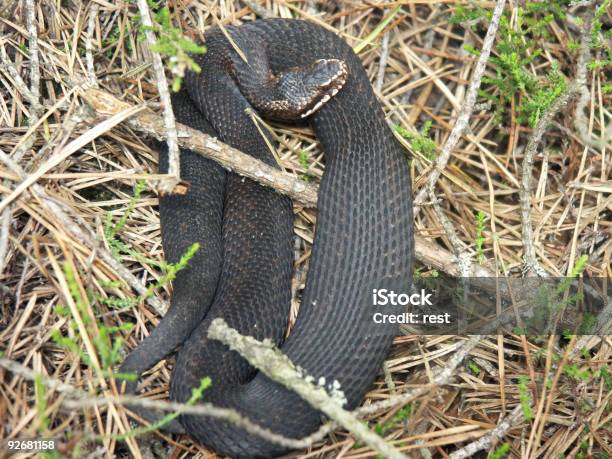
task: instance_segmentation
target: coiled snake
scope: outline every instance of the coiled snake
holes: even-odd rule
[[[271,165],[277,164],[246,108],[255,107],[263,117],[298,118],[318,108],[309,119],[325,154],[325,172],[320,185],[314,242],[298,317],[289,337],[285,339],[291,295],[293,216],[290,200],[271,189],[224,170],[220,166],[189,151],[181,151],[181,177],[192,184],[187,195],[161,197],[160,212],[163,245],[167,260],[175,263],[194,241],[202,246],[189,265],[175,278],[171,309],[151,335],[130,354],[119,371],[142,373],[182,343],[171,379],[170,398],[185,402],[202,377],[211,376],[213,385],[204,393],[204,401],[232,408],[264,427],[290,438],[300,438],[319,428],[322,415],[293,393],[252,369],[244,359],[221,343],[207,339],[208,325],[218,316],[245,335],[272,339],[293,362],[326,386],[337,380],[351,410],[360,403],[380,369],[396,330],[372,322],[371,290],[389,283],[409,284],[413,258],[413,240],[410,180],[406,157],[390,130],[359,59],[342,39],[321,27],[299,20],[269,19],[225,29],[245,55],[246,63],[218,28],[206,34],[207,54],[197,58],[203,72],[186,76],[186,89],[172,101],[178,120],[207,133]],[[223,455],[239,457],[273,457],[285,449],[216,419],[183,415],[168,429],[186,432]],[[162,149],[159,169],[167,170],[167,153]],[[128,390],[133,392],[136,383],[129,383]]]

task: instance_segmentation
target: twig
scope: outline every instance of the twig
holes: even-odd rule
[[[177,129],[179,145],[183,148],[192,150],[203,156],[214,160],[229,170],[250,178],[266,186],[271,187],[299,202],[309,207],[315,207],[317,200],[317,190],[314,186],[301,181],[242,152],[208,135],[177,122]],[[113,115],[128,108],[132,105],[120,101],[112,95],[102,91],[92,89],[85,92],[83,96],[89,105],[99,114],[105,116]],[[131,127],[161,141],[165,140],[160,117],[150,112],[144,112],[129,121]]]
[[[111,404],[129,406],[127,407],[138,406],[150,410],[157,410],[220,419],[227,421],[248,432],[269,441],[291,449],[302,449],[313,445],[311,441],[298,439],[291,439],[275,433],[261,426],[245,417],[235,410],[227,408],[218,407],[209,403],[194,405],[141,398],[131,395],[122,395],[122,396],[94,398],[90,397],[81,397],[77,400],[66,399],[62,404],[72,410]]]
[[[430,385],[426,385],[403,393],[358,409],[355,411],[361,416],[374,413],[400,405],[404,405],[409,402],[431,390],[431,385],[436,386],[447,385],[458,367],[472,350],[479,342],[481,338],[478,335],[470,337],[468,341],[461,343],[455,353],[448,361],[445,366],[435,371]]]
[[[521,404],[518,404],[512,411],[510,414],[497,424],[497,426],[484,436],[462,448],[450,454],[449,459],[462,459],[472,457],[479,451],[488,450],[498,442],[512,427],[523,419],[523,408]]]
[[[3,211],[0,215],[0,277],[4,271],[6,263],[6,259],[8,251],[8,244],[10,229],[10,223],[12,219],[12,208],[10,207]]]
[[[557,98],[543,114],[529,139],[525,149],[522,167],[520,189],[519,193],[521,209],[521,232],[524,254],[524,274],[535,273],[540,276],[547,276],[546,272],[539,264],[537,260],[533,235],[533,227],[531,221],[531,190],[532,172],[536,150],[544,134],[547,127],[555,116],[563,107],[567,105],[574,95],[573,91],[569,90]]]
[[[571,82],[566,91],[562,94],[544,111],[527,143],[523,159],[519,194],[521,211],[521,235],[524,248],[524,273],[535,273],[541,276],[546,276],[547,274],[537,261],[533,233],[533,228],[531,220],[531,189],[532,173],[536,151],[549,125],[557,114],[578,94],[584,94],[586,83],[586,66],[589,54],[589,42],[593,25],[592,12],[584,17],[584,26],[581,33],[579,60],[575,79]]]
[[[30,75],[30,89],[33,99],[39,104],[40,98],[40,73],[38,49],[37,23],[35,19],[35,5],[33,0],[26,0],[25,4],[27,28],[29,35],[28,43],[29,41]],[[37,118],[39,114],[36,104],[33,108]]]
[[[434,375],[430,383],[408,391],[393,396],[387,399],[364,406],[359,408],[354,411],[355,415],[360,418],[393,408],[399,406],[403,406],[421,396],[429,393],[436,387],[447,385],[455,374],[457,368],[465,359],[480,340],[480,336],[474,336],[469,341],[458,344],[457,349],[454,354],[444,366],[434,371]],[[325,424],[315,432],[309,436],[302,439],[310,441],[310,444],[320,440],[337,428],[337,423],[332,421]]]
[[[451,221],[446,216],[440,206],[433,187],[428,185],[429,187],[429,194],[434,211],[445,233],[451,244],[458,266],[461,278],[465,278],[469,277],[472,269],[472,256],[469,252],[465,250],[465,246],[459,238]]]
[[[19,93],[23,95],[34,109],[41,111],[44,109],[37,99],[35,99],[31,91],[26,85],[18,71],[13,65],[7,55],[3,46],[0,46],[0,68],[5,70],[12,78]]]
[[[120,405],[138,406],[148,409],[171,412],[179,411],[185,414],[208,416],[229,421],[249,432],[273,442],[291,449],[301,449],[310,447],[315,443],[321,440],[339,425],[335,422],[328,422],[311,435],[298,439],[290,439],[274,433],[258,425],[231,409],[221,408],[208,404],[201,404],[194,406],[157,400],[144,399],[132,396],[100,397],[96,398],[85,392],[61,381],[42,375],[43,384],[49,388],[72,397],[63,400],[61,404],[72,410],[95,406]],[[393,396],[389,399],[359,408],[353,413],[358,417],[362,417],[405,404],[431,391],[433,387],[438,387],[447,384],[454,375],[457,368],[479,341],[479,337],[475,337],[470,340],[459,345],[457,350],[445,366],[434,372],[434,376],[430,384],[421,386],[406,393]],[[39,374],[18,363],[5,358],[0,358],[0,366],[15,374],[33,381]]]
[[[243,3],[247,6],[258,16],[265,19],[268,18],[274,18],[275,16],[273,13],[264,7],[259,5],[254,1],[250,0],[242,0]]]
[[[447,164],[451,153],[455,147],[459,139],[467,127],[475,104],[482,77],[486,68],[487,63],[495,38],[499,23],[505,4],[505,0],[497,0],[488,30],[483,43],[482,49],[475,67],[466,97],[453,128],[436,161],[429,177],[428,182],[419,192],[414,201],[416,206],[423,204],[428,193],[429,187],[433,188]],[[415,207],[415,218],[420,211],[420,207]]]
[[[294,366],[292,362],[272,345],[268,343],[263,343],[250,336],[244,336],[227,325],[223,319],[218,318],[212,321],[208,331],[208,338],[219,340],[227,345],[249,361],[249,363],[277,382],[298,394],[312,406],[319,410],[351,432],[354,436],[387,458],[395,459],[406,458],[400,452],[362,424],[352,413],[343,409],[336,397],[328,395],[325,389],[308,382],[303,371]]]
[[[379,61],[379,65],[375,87],[376,91],[380,94],[382,90],[387,62],[389,55],[389,50],[390,32],[386,32],[382,38],[381,49]]]
[[[139,406],[148,409],[210,417],[224,420],[232,423],[252,434],[257,435],[267,440],[292,449],[302,449],[311,446],[312,442],[308,440],[297,440],[286,438],[256,424],[233,409],[217,407],[208,403],[193,405],[140,398],[136,396],[129,395],[102,397],[93,397],[88,393],[56,379],[42,375],[10,359],[0,358],[0,366],[13,373],[31,381],[41,378],[44,385],[50,389],[67,395],[72,398],[64,398],[61,403],[65,407],[70,410],[78,410],[86,408],[111,405]]]
[[[588,132],[588,123],[584,111],[589,100],[590,96],[587,85],[587,65],[590,58],[590,50],[589,43],[593,26],[594,14],[594,10],[589,10],[584,19],[583,32],[585,32],[581,37],[580,52],[577,64],[577,68],[575,80],[580,96],[575,109],[574,124],[580,138],[581,142],[588,146],[598,148],[605,148],[612,137],[612,125],[609,125],[603,130],[601,140],[596,141],[591,138]],[[586,34],[587,28],[590,33]]]
[[[138,0],[138,6],[141,17],[141,21],[144,28],[146,42],[149,46],[149,51],[152,55],[153,65],[157,85],[160,98],[163,108],[163,117],[169,156],[168,179],[159,183],[159,189],[162,194],[171,194],[179,192],[178,187],[180,181],[180,166],[179,151],[175,119],[171,104],[170,95],[163,65],[160,55],[152,50],[151,46],[155,44],[155,35],[151,29],[153,25],[148,5],[146,0]]]
[[[95,69],[93,54],[92,40],[95,30],[95,21],[98,15],[99,9],[99,5],[94,2],[89,13],[87,31],[85,39],[85,46],[86,54],[85,54],[87,69],[89,83],[97,88],[98,84]]]

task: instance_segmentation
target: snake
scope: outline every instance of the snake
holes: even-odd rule
[[[407,155],[391,130],[361,62],[343,38],[321,26],[299,19],[259,19],[236,26],[210,28],[205,34],[206,54],[193,56],[202,72],[187,72],[182,89],[171,99],[177,121],[213,136],[271,166],[280,168],[273,152],[274,139],[254,116],[311,127],[325,156],[325,167],[318,193],[315,232],[297,317],[288,336],[294,256],[294,213],[291,200],[273,189],[227,170],[215,162],[185,148],[180,151],[180,177],[191,184],[186,194],[160,196],[160,219],[162,242],[167,262],[177,263],[194,242],[201,247],[174,279],[170,309],[154,330],[128,356],[118,371],[140,374],[177,349],[169,390],[171,400],[187,402],[204,376],[213,382],[204,392],[201,401],[234,410],[257,425],[290,439],[299,439],[318,430],[325,417],[293,391],[253,368],[241,355],[222,343],[208,338],[207,330],[214,319],[221,318],[240,333],[273,343],[318,386],[341,393],[345,409],[356,409],[370,389],[398,331],[395,325],[383,326],[372,321],[372,290],[385,285],[409,289],[414,257],[412,194]],[[229,421],[202,415],[182,414],[163,428],[171,432],[185,433],[220,454],[233,457],[274,457],[287,453],[287,448]],[[160,172],[168,171],[168,148],[160,147]],[[129,381],[126,391],[135,392],[136,381]]]

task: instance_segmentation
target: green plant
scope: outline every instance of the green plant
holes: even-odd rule
[[[74,316],[68,323],[68,327],[73,333],[67,336],[63,335],[59,329],[52,330],[52,339],[59,345],[78,355],[81,361],[88,366],[94,367],[91,356],[86,353],[79,344],[76,337],[83,330],[79,330],[77,316],[78,315],[95,349],[104,376],[112,373],[112,367],[122,359],[120,353],[124,342],[122,336],[117,332],[128,331],[132,328],[132,324],[128,323],[118,326],[112,326],[96,321],[91,305],[94,300],[112,307],[123,306],[132,306],[152,295],[154,291],[166,285],[173,280],[178,272],[186,267],[199,248],[199,244],[195,243],[190,246],[177,263],[160,262],[146,258],[132,249],[118,238],[119,233],[123,230],[145,187],[145,181],[139,181],[134,188],[134,194],[131,198],[125,211],[116,223],[113,223],[112,214],[108,212],[104,227],[104,235],[113,255],[120,260],[122,256],[129,255],[143,263],[151,265],[160,269],[162,273],[158,280],[149,285],[145,293],[135,298],[107,298],[88,289],[87,295],[83,295],[78,279],[78,273],[74,272],[71,264],[65,263],[63,267],[65,277],[75,310],[63,305],[57,305],[54,310],[59,316]],[[101,282],[105,288],[117,288],[121,285],[117,281]],[[131,379],[135,375],[115,375],[120,378]]]
[[[299,163],[304,169],[308,169],[310,166],[310,158],[308,152],[303,149],[299,151],[298,155],[298,159]]]
[[[412,407],[411,405],[406,405],[406,406],[397,411],[391,418],[385,422],[377,424],[374,428],[374,430],[378,435],[383,436],[390,430],[399,424],[407,420],[411,413]]]
[[[501,17],[497,37],[489,63],[494,72],[494,76],[485,76],[482,81],[485,86],[480,90],[480,96],[492,102],[498,117],[504,115],[510,107],[515,107],[518,122],[533,127],[537,124],[542,114],[567,88],[567,83],[557,64],[553,62],[546,73],[540,74],[530,68],[542,54],[542,42],[556,39],[549,31],[550,25],[554,20],[565,20],[565,8],[570,2],[565,0],[556,0],[551,2],[527,2],[517,8],[516,21],[511,21],[510,12],[505,12]],[[491,11],[474,5],[460,5],[455,8],[455,13],[451,18],[452,23],[475,28],[474,21],[490,20]],[[464,46],[468,53],[478,56],[479,51],[470,46]]]
[[[579,446],[579,450],[575,457],[577,458],[575,459],[584,459],[586,458],[588,454],[589,446],[589,441],[587,436],[585,436],[581,441]],[[591,457],[590,454],[588,457]]]
[[[85,329],[84,331],[87,335],[92,337],[92,342],[99,358],[103,374],[112,374],[112,366],[120,361],[120,351],[123,345],[123,339],[120,335],[116,337],[112,336],[119,331],[128,331],[132,328],[132,324],[127,323],[120,326],[108,326],[103,323],[96,323],[90,309],[88,299],[83,297],[75,274],[70,264],[66,263],[63,268],[65,278],[76,310],[60,306],[56,307],[56,312],[60,315],[73,315],[72,320],[67,324],[72,331],[80,332],[76,315],[78,315]],[[64,336],[59,329],[53,329],[51,337],[59,345],[78,355],[83,363],[94,368],[92,358],[79,345],[76,338],[72,336]]]
[[[472,372],[474,375],[478,375],[481,373],[481,369],[480,368],[474,361],[470,360],[468,363],[468,367]]]
[[[565,374],[569,376],[569,377],[578,381],[586,381],[590,379],[591,373],[587,370],[580,370],[576,363],[571,365],[566,365],[563,370]]]
[[[582,255],[575,263],[567,277],[562,278],[556,284],[544,283],[538,288],[535,300],[538,306],[535,310],[535,315],[531,322],[538,326],[542,326],[547,332],[554,333],[555,329],[560,318],[566,313],[569,307],[573,306],[584,297],[581,289],[570,295],[570,290],[575,280],[584,270],[588,261],[588,256]],[[580,317],[573,317],[580,320],[581,329],[585,327],[589,326],[589,319],[583,315]],[[569,330],[564,330],[562,334],[565,340],[569,341],[574,333]]]
[[[307,171],[311,164],[311,160],[308,152],[302,149],[298,154],[298,161],[302,168],[303,168]],[[307,182],[311,181],[312,178],[307,172],[299,175],[299,179]]]
[[[524,417],[526,421],[531,421],[533,418],[532,403],[532,399],[530,391],[528,386],[529,380],[528,376],[520,375],[518,385],[519,397]]]
[[[475,242],[477,258],[479,263],[481,264],[485,261],[484,252],[484,245],[485,239],[484,234],[486,215],[484,212],[479,210],[476,215],[476,235]]]
[[[151,27],[143,27],[144,30],[150,30],[154,32],[159,36],[158,41],[150,46],[151,50],[169,58],[168,63],[170,70],[174,77],[172,85],[172,89],[176,92],[180,89],[185,71],[189,70],[199,73],[201,68],[190,55],[193,54],[202,54],[206,52],[206,48],[195,43],[191,40],[183,35],[181,29],[173,26],[171,21],[169,8],[165,7],[159,10],[155,15],[155,20],[158,24]]]
[[[419,133],[415,134],[411,132],[399,125],[394,125],[393,128],[399,135],[407,140],[413,150],[430,160],[435,160],[435,153],[437,146],[435,142],[429,137],[429,132],[433,123],[429,120],[424,123]]]
[[[39,427],[38,429],[39,433],[44,433],[48,430],[49,424],[49,419],[46,415],[47,405],[46,392],[41,375],[36,375],[34,382],[35,395],[37,416],[39,420]]]
[[[567,82],[565,78],[559,71],[558,63],[553,62],[549,71],[544,78],[539,79],[537,86],[534,91],[524,95],[522,104],[518,108],[519,117],[518,118],[519,122],[526,121],[530,127],[535,127],[540,119],[541,115],[552,105],[554,101],[564,93],[567,89]]]
[[[38,434],[43,438],[48,437],[50,420],[46,414],[47,404],[46,389],[44,385],[42,375],[38,374],[35,377],[34,382],[35,400],[37,417],[39,422],[37,430]],[[52,451],[40,451],[36,454],[47,459],[60,459],[66,457],[54,450]]]
[[[610,371],[608,366],[605,366],[600,369],[599,375],[602,379],[606,388],[608,391],[612,391],[612,374]]]
[[[501,459],[505,457],[509,452],[511,448],[509,443],[504,443],[495,450],[495,451],[488,455],[488,459]]]
[[[125,298],[107,297],[97,294],[91,294],[98,301],[112,307],[131,307],[152,295],[154,291],[165,286],[175,278],[177,273],[186,267],[200,247],[198,243],[192,244],[176,263],[169,263],[165,261],[158,261],[144,256],[130,247],[118,238],[118,234],[123,230],[128,220],[141,196],[146,184],[144,180],[140,180],[136,184],[133,195],[130,200],[126,209],[117,222],[113,223],[112,213],[107,213],[103,233],[114,257],[120,262],[124,256],[129,256],[144,264],[157,268],[162,272],[162,276],[155,282],[149,286],[144,294],[134,298]],[[120,283],[114,282],[104,284],[108,288],[117,288]]]
[[[133,255],[133,251],[125,244],[115,237],[124,228],[140,197],[146,186],[146,182],[144,180],[140,180],[135,184],[134,193],[130,200],[126,209],[123,214],[115,224],[113,224],[113,216],[111,212],[107,212],[104,228],[104,236],[111,250],[112,255],[119,261],[121,261],[121,252]]]

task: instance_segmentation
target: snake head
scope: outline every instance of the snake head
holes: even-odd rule
[[[304,111],[299,116],[303,118],[309,116],[315,112],[335,95],[344,85],[348,76],[348,70],[344,61],[335,59],[322,59],[313,63],[305,72],[303,81],[305,92],[310,94],[310,97],[304,97],[307,102]]]
[[[308,66],[293,68],[281,73],[278,77],[277,86],[284,97],[282,114],[277,113],[277,117],[288,119],[304,118],[314,113],[339,92],[346,82],[348,75],[348,69],[344,61],[336,59],[320,59]]]

